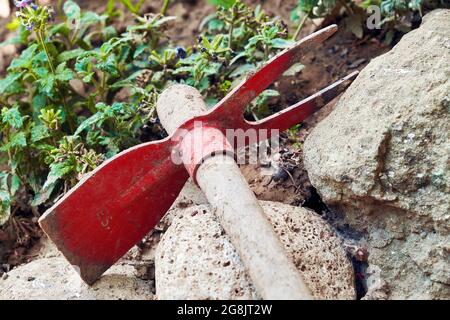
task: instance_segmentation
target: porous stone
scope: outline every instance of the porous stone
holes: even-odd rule
[[[415,299],[450,298],[450,223],[450,10],[437,10],[426,15],[420,28],[405,35],[399,43],[389,52],[372,60],[348,89],[330,115],[315,128],[305,142],[304,151],[304,162],[311,181],[330,208],[344,215],[334,223],[349,234],[359,234],[355,241],[368,246],[369,252],[368,266],[379,270],[377,284],[385,293],[371,296],[395,299]],[[367,288],[372,294],[375,289],[367,281]]]
[[[43,258],[35,260],[25,265],[16,268],[7,273],[7,277],[0,281],[0,300],[107,300],[111,299],[130,300],[152,300],[153,296],[148,283],[134,276],[134,266],[125,262],[120,262],[115,265],[105,273],[100,280],[90,287],[83,282],[73,267],[61,255],[58,255],[47,258]]]
[[[180,210],[163,236],[157,250],[155,259],[156,291],[158,299],[259,299],[258,295],[254,288],[236,251],[208,205],[199,205]],[[314,212],[301,208],[273,202],[261,202],[262,207],[289,256],[294,262],[315,297],[321,299],[355,299],[353,269],[341,245],[341,241],[326,222]]]

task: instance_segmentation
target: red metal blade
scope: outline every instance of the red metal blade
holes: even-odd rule
[[[188,174],[183,165],[175,165],[171,159],[172,142],[168,139],[159,142],[144,144],[130,149],[109,160],[84,179],[41,217],[40,225],[72,265],[77,266],[84,281],[90,284],[96,280],[134,245],[138,242],[157,224],[173,203],[188,178]]]
[[[277,79],[294,64],[300,62],[300,58],[304,53],[314,49],[335,33],[338,28],[336,25],[331,25],[312,34],[295,43],[292,47],[285,50],[273,58],[250,77],[244,81],[234,89],[207,114],[215,117],[220,120],[228,119],[233,120],[241,117],[246,106],[263,91]]]
[[[311,96],[303,100],[292,106],[270,116],[259,121],[253,122],[248,122],[248,128],[253,128],[257,130],[264,129],[268,130],[277,129],[281,132],[288,129],[301,122],[316,112],[340,94],[352,83],[359,73],[359,71],[355,71],[342,79],[323,89]]]

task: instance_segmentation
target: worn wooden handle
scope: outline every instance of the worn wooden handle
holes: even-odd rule
[[[312,295],[292,261],[288,257],[282,245],[253,193],[241,173],[238,166],[232,157],[226,154],[206,158],[195,172],[195,179],[214,209],[221,224],[237,250],[259,294],[265,299],[312,299]],[[157,104],[157,110],[162,124],[170,134],[186,121],[205,112],[206,107],[201,95],[196,89],[183,85],[174,85],[163,92]]]

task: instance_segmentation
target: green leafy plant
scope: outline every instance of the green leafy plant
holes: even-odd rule
[[[198,46],[194,48],[193,54],[181,62],[184,66],[175,72],[179,73],[187,72],[190,76],[186,79],[186,83],[196,85],[208,98],[211,103],[216,102],[224,96],[228,90],[242,81],[247,74],[254,71],[272,56],[281,50],[291,46],[294,42],[288,39],[288,33],[286,27],[279,18],[269,18],[259,6],[253,9],[249,7],[240,1],[213,1],[218,7],[216,14],[207,17],[203,23],[203,34],[199,39]],[[258,108],[252,110],[257,114]],[[261,103],[261,110],[265,107]]]
[[[148,57],[152,48],[156,48],[167,25],[173,18],[160,15],[142,17],[122,35],[118,35],[114,27],[108,24],[110,17],[106,14],[100,15],[93,12],[82,12],[74,1],[65,1],[62,7],[64,14],[62,22],[53,25],[54,13],[50,7],[36,5],[29,1],[19,6],[17,14],[18,36],[10,42],[26,46],[18,58],[14,59],[8,68],[6,77],[0,80],[0,131],[2,162],[6,162],[8,170],[1,172],[1,222],[5,222],[11,211],[11,207],[32,208],[51,202],[71,187],[86,173],[92,170],[106,158],[140,142],[141,129],[153,114],[155,101],[153,88],[138,87],[134,80],[140,76],[143,66],[151,66]],[[114,102],[119,90],[128,89],[124,102]],[[28,197],[18,197],[19,193]]]
[[[29,211],[36,212],[45,209],[78,182],[81,178],[108,158],[127,148],[142,142],[161,137],[164,133],[156,120],[155,105],[161,91],[173,82],[190,84],[199,89],[211,106],[221,99],[248,74],[282,49],[291,45],[286,28],[280,19],[268,17],[259,7],[252,9],[240,1],[218,2],[216,13],[205,20],[196,45],[188,48],[172,45],[165,35],[175,18],[166,15],[168,1],[164,1],[160,14],[138,15],[142,1],[121,1],[135,16],[135,23],[121,33],[114,27],[114,19],[120,19],[113,1],[109,1],[106,13],[84,12],[73,0],[60,1],[62,16],[57,16],[50,7],[37,5],[29,0],[21,1],[16,18],[10,25],[10,29],[17,28],[16,37],[7,41],[23,48],[19,56],[12,61],[4,78],[0,79],[0,202],[0,225],[16,212]],[[277,98],[279,92],[269,89],[249,107],[248,114],[255,119],[269,112],[270,100]]]
[[[380,7],[381,17],[381,26],[385,26],[391,29],[397,28],[405,32],[410,31],[405,29],[405,25],[401,18],[410,15],[415,12],[422,14],[422,10],[423,0],[368,0],[361,2],[357,2],[350,0],[298,0],[297,6],[291,13],[291,20],[299,25],[294,35],[294,39],[297,38],[303,26],[307,19],[326,17],[335,12],[346,13],[345,21],[347,26],[358,38],[362,38],[364,34],[364,29],[368,16],[366,9],[372,5]]]

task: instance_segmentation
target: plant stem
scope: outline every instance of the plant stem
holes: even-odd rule
[[[230,27],[228,36],[229,40],[229,44],[228,46],[231,51],[233,50],[232,44],[235,20],[237,15],[237,10],[235,6],[233,6],[232,10],[232,14],[230,23]]]
[[[51,59],[50,56],[48,49],[45,43],[44,38],[41,31],[40,30],[36,32],[38,39],[38,40],[43,48],[47,57],[48,63],[53,75],[55,75],[55,69]]]
[[[79,32],[79,27],[77,27],[74,32],[71,38],[69,34],[69,44],[71,49],[73,48],[75,43],[73,42],[75,42]]]
[[[269,58],[270,53],[270,49],[269,45],[263,44],[264,50],[264,60],[268,60]]]
[[[305,11],[304,15],[301,20],[294,34],[292,39],[295,40],[297,39],[301,31],[301,30],[307,19],[309,17],[310,11],[306,12]]]
[[[43,48],[47,57],[48,63],[50,68],[53,75],[56,76],[56,72],[51,58],[47,47],[44,40],[44,37],[41,30],[39,30],[36,32],[38,39],[38,40]],[[58,93],[63,104],[64,110],[68,113],[66,114],[70,115],[65,95],[62,92],[60,87],[58,85],[57,89]],[[75,125],[73,120],[72,117],[68,116],[68,123],[71,131],[73,132],[75,129]]]
[[[107,73],[103,72],[102,77],[101,90],[101,94],[103,98],[104,101],[106,101],[106,74]]]
[[[232,48],[232,37],[234,29],[234,22],[232,22],[230,26],[228,37],[229,37],[229,46],[228,46],[230,50],[234,50]]]
[[[62,0],[58,0],[57,5],[57,10],[59,14],[61,14],[63,10],[63,2]]]
[[[163,4],[161,10],[161,14],[165,16],[167,12],[169,5],[169,0],[163,0]]]

